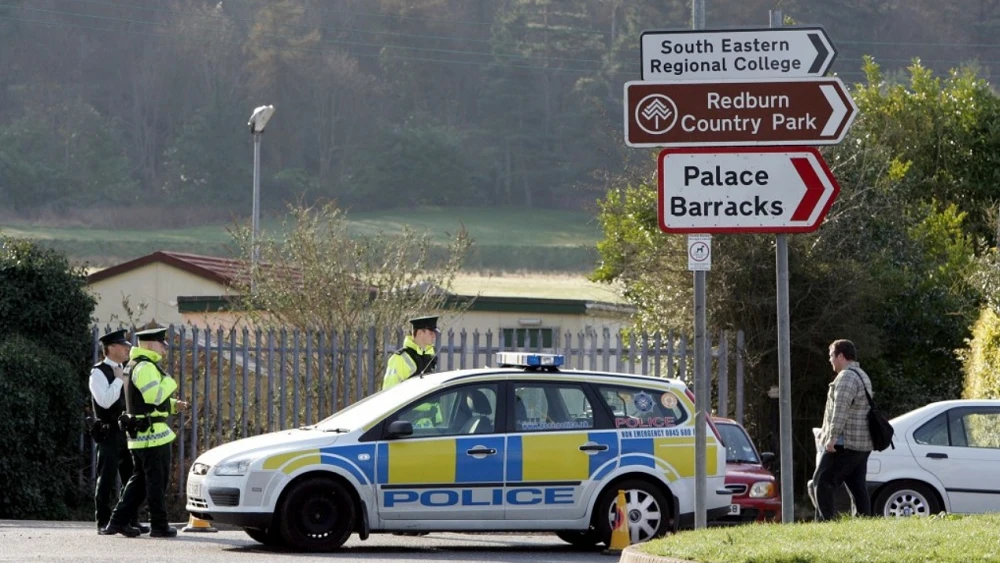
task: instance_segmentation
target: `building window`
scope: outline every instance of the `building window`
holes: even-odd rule
[[[505,348],[548,349],[554,348],[554,329],[548,328],[509,328],[507,329],[502,329],[503,343]]]

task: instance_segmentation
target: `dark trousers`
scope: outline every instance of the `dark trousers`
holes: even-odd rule
[[[134,470],[125,487],[120,501],[111,515],[111,523],[124,526],[137,511],[144,497],[148,502],[151,529],[164,529],[168,527],[168,522],[165,501],[165,494],[169,476],[171,456],[170,443],[160,446],[131,450],[134,464]]]
[[[871,512],[871,505],[866,486],[867,461],[871,452],[846,449],[839,446],[832,452],[823,452],[813,477],[819,520],[830,520],[836,517],[835,492],[845,483],[853,499],[858,516],[869,516]]]
[[[134,470],[132,458],[127,446],[127,437],[116,426],[112,426],[107,436],[103,441],[96,444],[97,464],[97,478],[94,496],[95,506],[95,517],[99,528],[103,528],[109,522],[112,510],[120,499],[120,495],[115,494],[118,490],[116,481],[120,479],[123,491]]]

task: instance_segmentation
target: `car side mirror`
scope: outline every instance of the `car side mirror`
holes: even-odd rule
[[[771,465],[775,461],[776,457],[774,453],[770,452],[764,452],[760,454],[762,464],[766,467]]]
[[[409,436],[413,434],[413,426],[410,421],[397,420],[390,423],[388,429],[388,435],[391,437],[396,437]]]

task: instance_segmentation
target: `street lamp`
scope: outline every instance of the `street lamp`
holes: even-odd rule
[[[254,110],[248,124],[250,131],[254,138],[253,200],[252,204],[251,273],[251,294],[255,293],[257,268],[259,260],[259,249],[257,242],[259,235],[260,163],[260,153],[261,137],[268,122],[274,112],[274,105],[259,106]]]

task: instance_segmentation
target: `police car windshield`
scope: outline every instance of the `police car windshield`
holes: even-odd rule
[[[352,431],[407,403],[416,394],[436,386],[437,382],[432,383],[430,378],[425,377],[406,381],[389,389],[378,392],[339,411],[316,424],[315,429],[330,432],[340,429]]]

